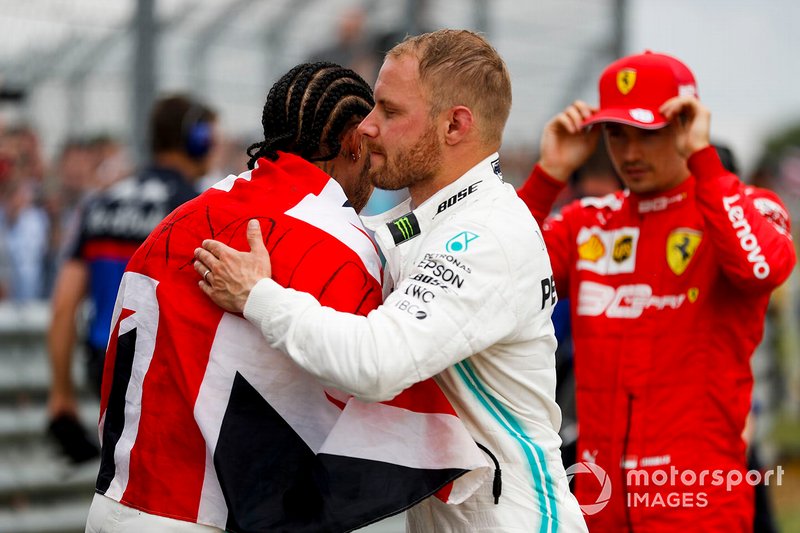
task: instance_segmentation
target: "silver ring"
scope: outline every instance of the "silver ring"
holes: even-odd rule
[[[203,280],[208,284],[210,284],[208,280],[208,276],[211,272],[212,271],[208,270],[204,273],[203,278]]]

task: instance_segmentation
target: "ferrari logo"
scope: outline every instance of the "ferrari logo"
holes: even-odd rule
[[[627,95],[633,88],[636,82],[637,75],[635,70],[631,69],[623,69],[618,72],[616,80],[618,89],[623,95]]]
[[[678,228],[670,233],[667,239],[666,250],[666,254],[667,262],[672,271],[677,275],[683,274],[696,251],[702,239],[702,233],[698,231],[686,228]]]
[[[605,253],[605,247],[601,239],[596,235],[592,235],[587,241],[579,245],[578,250],[579,259],[593,262],[598,261]]]
[[[688,300],[689,298],[690,303],[695,303],[699,295],[699,288],[695,287],[691,287],[687,292]]]

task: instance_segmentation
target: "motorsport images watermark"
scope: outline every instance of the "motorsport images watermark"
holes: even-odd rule
[[[743,471],[737,470],[680,470],[673,466],[668,469],[647,470],[633,469],[626,471],[626,482],[628,490],[626,494],[628,507],[672,507],[694,507],[703,508],[709,505],[708,494],[701,490],[681,491],[687,487],[724,487],[728,492],[743,484],[755,486],[760,484],[782,486],[783,467],[779,465],[774,469],[762,471],[756,470]],[[603,510],[609,502],[612,492],[612,484],[605,470],[597,464],[589,462],[579,462],[566,469],[568,481],[578,474],[592,474],[600,486],[600,492],[595,502],[589,503],[579,502],[581,509],[585,515],[594,515]],[[660,489],[656,492],[629,492],[632,487],[669,487],[677,489],[666,493]]]
[[[610,479],[604,469],[595,463],[587,462],[580,462],[569,466],[566,471],[568,483],[576,474],[582,474],[589,473],[595,476],[601,487],[600,493],[594,503],[582,504],[579,502],[581,509],[584,515],[593,515],[599,513],[608,503],[611,497],[612,491],[612,487]]]

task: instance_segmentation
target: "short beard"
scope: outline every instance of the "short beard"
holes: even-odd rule
[[[376,187],[386,190],[397,190],[423,182],[431,180],[438,174],[442,163],[441,158],[442,150],[437,138],[437,132],[434,124],[430,124],[430,126],[414,146],[407,150],[400,152],[391,160],[387,156],[383,167],[379,169],[370,169],[369,174],[370,179]]]

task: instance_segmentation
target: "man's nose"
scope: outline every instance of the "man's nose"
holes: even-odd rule
[[[357,129],[357,132],[362,135],[372,138],[376,137],[378,132],[378,128],[373,119],[374,113],[374,109],[362,120]]]
[[[641,159],[641,146],[638,140],[632,137],[627,138],[624,146],[623,155],[625,161],[635,161]]]

